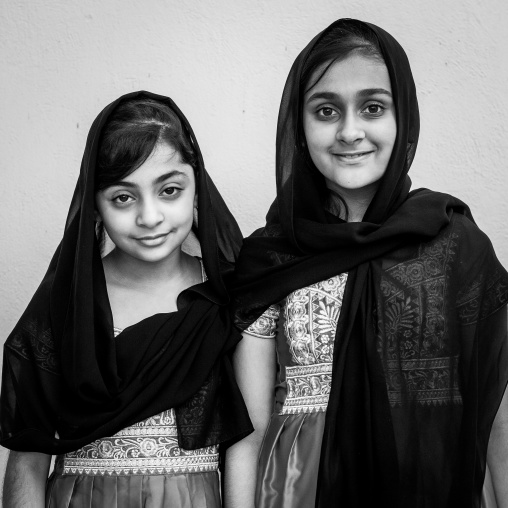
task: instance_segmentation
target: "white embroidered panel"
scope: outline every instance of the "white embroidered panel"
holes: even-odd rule
[[[301,365],[308,365],[332,361],[334,340],[348,273],[344,273],[293,292],[286,298],[285,313],[285,330],[286,338],[289,344],[293,361]]]
[[[332,367],[332,363],[314,364],[316,365],[286,367],[287,396],[283,406],[279,414],[294,414],[303,413],[322,412],[326,411],[328,402],[331,384]]]
[[[344,273],[293,292],[287,297],[284,311],[285,315],[284,330],[293,361],[299,365],[286,367],[287,396],[280,414],[292,414],[304,412],[326,411],[330,391],[334,341],[348,274]]]
[[[65,474],[96,475],[169,474],[214,471],[218,470],[218,446],[212,446],[196,450],[183,450],[178,445],[177,430],[174,410],[170,409],[124,429],[111,437],[100,439],[78,450],[58,457],[55,469]]]

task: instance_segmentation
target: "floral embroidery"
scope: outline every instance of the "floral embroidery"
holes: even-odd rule
[[[347,276],[347,272],[295,291],[286,298],[284,310],[285,316],[284,330],[293,360],[299,365],[286,367],[287,396],[279,414],[294,414],[326,411],[331,386],[333,347]]]
[[[381,311],[378,315],[378,350],[384,364],[389,401],[392,406],[401,404],[408,398],[424,404],[462,403],[458,377],[458,353],[450,343],[444,317],[446,313],[445,305],[447,288],[447,278],[455,253],[457,234],[449,232],[438,237],[430,243],[421,245],[415,258],[400,263],[384,271],[381,280],[381,295],[377,303]]]
[[[246,329],[246,332],[257,337],[262,338],[274,338],[276,335],[276,326],[280,311],[280,305],[272,305],[254,322]]]
[[[486,318],[508,302],[508,287],[501,271],[498,267],[492,274],[489,280],[485,280],[480,276],[476,278],[459,294],[458,301],[458,308],[459,316],[463,324],[472,324],[476,322],[480,319]]]
[[[287,397],[279,414],[292,414],[318,412],[325,412],[327,407],[331,385],[332,367],[331,363],[318,364],[305,366],[286,366]]]
[[[186,450],[179,448],[174,410],[170,409],[124,429],[111,437],[100,439],[76,451],[58,457],[55,469],[63,474],[98,475],[162,474],[214,471],[218,469],[218,446],[212,446],[196,450]]]
[[[287,297],[285,307],[285,333],[290,349],[293,360],[300,365],[311,365],[319,363],[331,363],[333,356],[333,345],[348,273],[341,274],[293,292]]]
[[[49,326],[41,330],[41,325],[35,321],[27,321],[23,326],[10,340],[6,342],[5,347],[10,349],[17,354],[26,359],[35,361],[36,365],[42,369],[53,374],[60,374],[60,367],[51,330]]]
[[[409,360],[400,362],[392,361],[388,362],[388,395],[390,403],[393,407],[402,403],[405,396],[415,400],[424,405],[442,405],[451,402],[461,404],[462,400],[458,383],[458,354],[457,356],[431,359]],[[405,386],[405,391],[401,388]],[[451,377],[453,378],[450,384]]]

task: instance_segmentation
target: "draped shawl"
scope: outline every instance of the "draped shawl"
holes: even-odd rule
[[[229,299],[226,286],[242,241],[240,230],[206,171],[196,138],[186,118],[171,99],[142,91],[125,95],[108,105],[94,121],[89,133],[78,179],[68,215],[63,238],[35,295],[5,343],[0,411],[0,444],[14,450],[56,454],[68,452],[170,408],[175,408],[180,446],[189,450],[241,438],[252,430],[243,400],[233,377],[229,355],[241,336],[232,324],[227,307]],[[100,250],[95,231],[94,208],[94,183],[101,132],[109,117],[121,101],[135,98],[150,98],[167,104],[179,118],[196,154],[196,188],[198,196],[198,214],[192,230],[199,242],[208,280],[185,290],[179,295],[176,312],[157,314],[127,328],[115,339]]]
[[[508,379],[508,352],[506,346],[506,303],[508,299],[508,275],[498,262],[488,238],[477,228],[467,205],[452,196],[423,189],[410,192],[410,180],[407,174],[415,154],[419,130],[419,114],[415,87],[406,53],[393,37],[377,26],[352,19],[338,20],[314,38],[295,60],[284,88],[278,119],[276,154],[277,197],[268,212],[266,226],[245,239],[237,266],[234,300],[236,324],[243,330],[269,306],[284,299],[290,292],[344,272],[349,274],[335,339],[332,382],[320,459],[316,507],[342,506],[423,507],[479,506],[490,429]],[[323,199],[324,180],[300,142],[303,93],[300,82],[304,62],[322,37],[345,23],[369,28],[377,38],[390,77],[396,113],[397,133],[389,164],[362,222],[346,223],[327,211]]]

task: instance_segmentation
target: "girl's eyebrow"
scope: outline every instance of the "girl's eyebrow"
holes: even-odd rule
[[[167,179],[174,177],[180,176],[186,178],[184,179],[188,179],[188,175],[185,172],[177,170],[173,170],[158,177],[153,181],[153,185],[156,185],[161,183]]]
[[[341,101],[341,96],[334,92],[325,92],[317,92],[311,95],[306,101],[309,102],[316,100],[323,99],[333,101]],[[361,90],[356,93],[357,97],[364,98],[373,95],[386,95],[392,97],[391,92],[383,88],[369,88]]]
[[[389,91],[383,88],[372,88],[370,89],[365,89],[358,92],[357,95],[359,97],[365,97],[373,95],[386,95],[390,97],[392,97],[392,93]]]
[[[157,185],[161,183],[167,179],[174,177],[178,177],[180,176],[188,180],[188,175],[184,172],[177,170],[173,170],[158,177],[153,180],[152,185]],[[109,187],[118,187],[118,186],[130,188],[138,188],[137,184],[131,182],[125,181],[117,181]]]

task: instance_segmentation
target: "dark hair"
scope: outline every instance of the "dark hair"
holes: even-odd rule
[[[300,95],[299,100],[300,108],[303,108],[303,96],[316,85],[334,63],[344,60],[353,53],[385,63],[378,40],[374,32],[364,25],[351,22],[347,20],[343,20],[331,29],[316,43],[303,64],[300,80]],[[348,210],[347,205],[343,198],[335,192],[331,192],[324,187],[322,191],[325,207],[334,214],[340,215],[343,211],[346,221],[348,217]],[[303,130],[302,111],[299,111],[300,117],[297,129],[297,146],[302,146],[311,168],[314,167],[307,149],[305,135]],[[314,75],[320,68],[320,74],[311,82]]]
[[[119,105],[111,115],[104,127],[100,139],[95,180],[95,192],[105,189],[132,173],[146,161],[158,144],[167,143],[179,153],[182,161],[195,169],[196,163],[196,156],[192,149],[191,142],[184,131],[181,121],[168,105],[149,98],[127,100]]]
[[[326,72],[334,63],[345,59],[352,53],[359,54],[363,56],[377,60],[384,63],[384,60],[378,40],[374,32],[364,25],[360,25],[343,20],[340,24],[334,27],[325,34],[316,44],[303,64],[300,85],[302,95],[306,93],[317,84]],[[324,65],[322,71],[314,82],[310,84],[310,80],[317,69]]]

